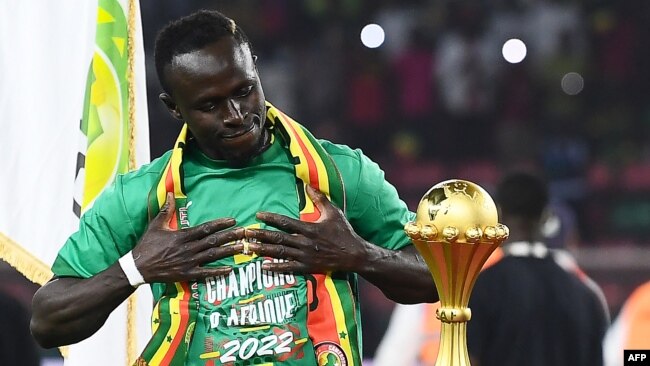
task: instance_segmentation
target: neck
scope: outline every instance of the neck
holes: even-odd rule
[[[265,124],[262,128],[262,135],[260,139],[260,142],[257,147],[250,156],[248,160],[249,160],[258,156],[264,153],[271,145],[271,132]]]
[[[239,168],[247,166],[251,161],[253,159],[263,154],[271,145],[271,131],[267,128],[263,128],[263,135],[260,140],[258,147],[248,156],[244,159],[228,159],[227,162],[228,165],[235,168]]]
[[[236,157],[234,156],[228,156],[224,153],[218,150],[209,148],[204,148],[194,136],[189,135],[187,139],[188,143],[192,144],[207,157],[212,160],[223,161],[228,165],[237,168],[244,167],[253,159],[264,153],[271,145],[271,132],[267,125],[262,128],[262,134],[254,147],[244,155]]]
[[[506,243],[517,242],[517,241],[532,242],[541,241],[541,237],[537,221],[518,218],[508,219],[507,221],[505,217],[503,220],[506,225],[509,228],[510,232],[508,239]]]

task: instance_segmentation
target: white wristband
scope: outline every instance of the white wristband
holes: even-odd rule
[[[133,256],[132,251],[130,251],[118,260],[119,264],[126,276],[130,284],[135,288],[145,283],[145,281],[142,275],[137,268],[135,264]]]

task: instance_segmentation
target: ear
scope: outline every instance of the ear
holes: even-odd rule
[[[258,80],[259,78],[259,73],[257,61],[258,61],[258,56],[254,54],[252,54],[252,58],[255,71],[258,75]]]
[[[183,118],[176,104],[171,96],[167,93],[160,93],[159,98],[165,105],[168,111],[172,116],[173,117],[178,120],[182,122]]]

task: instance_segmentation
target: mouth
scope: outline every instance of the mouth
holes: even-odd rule
[[[221,137],[224,139],[234,139],[246,134],[253,130],[255,126],[256,125],[252,124],[250,126],[246,128],[239,131],[236,131],[232,133],[227,134],[223,134]]]
[[[234,139],[247,134],[254,130],[255,127],[259,125],[260,117],[254,114],[252,114],[250,118],[249,116],[250,125],[239,130],[229,133],[225,133],[221,135],[221,138],[226,139]]]

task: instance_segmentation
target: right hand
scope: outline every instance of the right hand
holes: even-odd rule
[[[237,223],[234,218],[222,218],[207,222],[198,226],[179,230],[172,230],[169,225],[175,211],[175,201],[173,193],[167,193],[166,201],[158,214],[149,224],[139,243],[132,251],[136,266],[147,283],[157,282],[162,283],[197,280],[212,276],[218,276],[227,274],[231,271],[231,267],[206,267],[202,265],[243,252],[243,243],[237,243],[230,245],[223,245],[245,238],[244,228],[236,227],[226,231]]]

